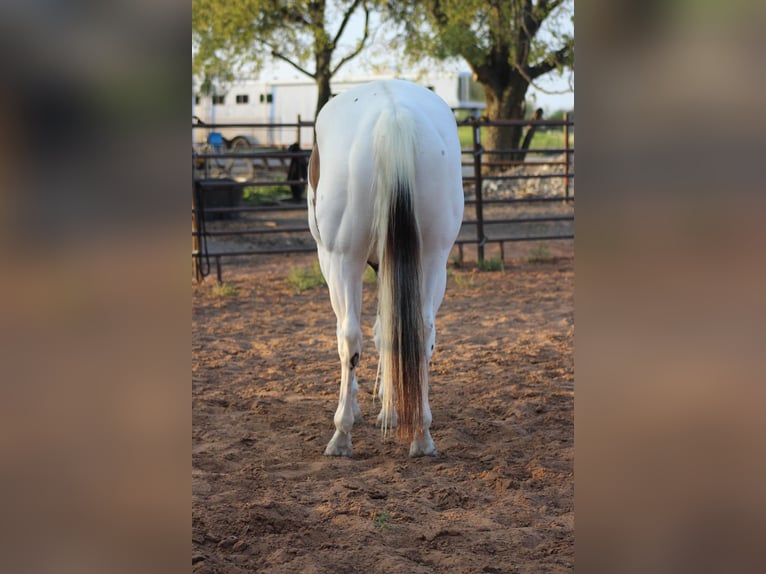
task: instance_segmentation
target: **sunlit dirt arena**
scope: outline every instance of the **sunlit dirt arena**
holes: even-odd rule
[[[193,495],[193,571],[198,572],[325,572],[329,573],[502,572],[571,572],[574,563],[573,324],[574,264],[570,244],[544,250],[543,261],[529,262],[528,252],[535,247],[524,243],[506,250],[506,264],[501,271],[477,271],[474,266],[449,267],[446,297],[437,318],[437,343],[430,370],[433,437],[440,456],[410,459],[407,445],[382,436],[374,421],[381,405],[372,395],[378,361],[371,335],[376,306],[374,281],[365,282],[363,312],[364,348],[359,370],[359,400],[366,421],[352,428],[354,455],[351,459],[322,456],[334,430],[333,417],[338,398],[339,367],[334,316],[325,286],[298,290],[295,272],[313,267],[315,255],[297,255],[255,259],[225,268],[223,288],[212,279],[192,285]]]

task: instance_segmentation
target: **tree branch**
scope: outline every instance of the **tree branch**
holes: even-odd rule
[[[349,7],[345,14],[340,26],[335,36],[332,41],[332,46],[335,47],[343,33],[350,18],[358,7],[358,6],[364,2],[364,0],[355,0],[353,4]],[[365,10],[369,16],[369,13],[368,9],[365,6]],[[366,31],[366,25],[365,28]]]
[[[296,24],[302,27],[311,27],[311,22],[306,18],[304,13],[289,6],[285,6],[273,13],[276,17],[276,19],[288,23]]]
[[[433,24],[442,32],[448,25],[449,21],[446,14],[442,8],[441,1],[439,0],[433,0],[430,2],[426,3],[425,10],[434,20]]]
[[[539,21],[543,21],[548,15],[566,0],[539,0],[535,6],[535,12],[541,15]]]
[[[548,56],[541,62],[533,66],[526,67],[523,72],[529,79],[533,80],[553,70],[559,66],[566,64],[572,55],[572,50],[573,46],[571,42],[560,49]]]
[[[537,4],[532,7],[531,0],[528,0],[527,6],[529,6],[528,10],[525,9],[524,26],[530,39],[535,37],[545,19],[566,0],[538,0]]]
[[[280,59],[284,61],[292,66],[300,72],[308,76],[313,79],[316,79],[316,74],[310,72],[277,51],[272,47],[271,55],[275,58]]]
[[[362,50],[364,48],[369,35],[369,24],[370,10],[365,7],[365,22],[363,35],[355,51],[341,59],[337,65],[332,70],[330,74],[334,76],[337,71],[346,63],[357,56]]]
[[[524,29],[528,38],[534,38],[542,22],[542,19],[538,17],[538,7],[532,5],[532,0],[527,0],[525,4],[523,22]]]

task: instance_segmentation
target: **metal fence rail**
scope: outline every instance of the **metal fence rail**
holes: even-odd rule
[[[574,147],[570,145],[570,129],[574,124],[566,115],[564,120],[491,121],[470,117],[457,125],[471,131],[472,146],[463,149],[464,189],[466,193],[466,209],[460,234],[456,243],[462,262],[464,245],[475,245],[478,262],[484,262],[486,244],[497,243],[504,260],[504,244],[508,242],[566,240],[575,237],[570,225],[553,232],[544,227],[549,224],[565,224],[574,220],[573,167]],[[196,137],[192,152],[192,255],[194,272],[198,282],[211,273],[213,263],[220,283],[223,258],[315,251],[315,247],[308,228],[305,202],[276,205],[243,205],[243,191],[277,186],[301,189],[306,185],[305,177],[289,179],[289,162],[309,159],[310,150],[251,147],[228,147],[235,138],[216,148],[198,141],[202,138]],[[555,148],[503,149],[484,150],[480,130],[491,126],[507,126],[563,129],[563,146]],[[545,196],[485,198],[485,183],[523,182],[531,180],[563,182],[563,193]],[[563,160],[542,159],[532,162],[515,162],[511,167],[547,166],[561,169],[553,173],[496,173],[499,163],[485,159],[495,156],[506,157],[522,152],[526,155],[563,155]],[[192,129],[212,131],[227,127],[295,129],[299,139],[301,128],[313,127],[313,122],[304,122],[299,119],[295,124],[193,124]],[[224,250],[211,248],[210,241],[237,238],[278,238],[262,244],[230,247]],[[211,178],[210,161],[231,170],[237,165],[246,167],[245,174],[259,177],[233,177],[226,173]],[[508,215],[506,207],[519,210],[522,206],[549,210],[524,216]],[[277,215],[293,216],[280,224],[264,218]],[[488,217],[485,209],[499,212],[493,217]],[[537,225],[537,232],[525,232]],[[242,224],[232,228],[232,221]]]

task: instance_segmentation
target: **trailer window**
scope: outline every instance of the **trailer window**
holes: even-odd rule
[[[194,96],[195,105],[199,105],[201,100],[201,98],[199,94],[198,94]]]
[[[261,93],[260,96],[259,101],[262,103],[266,102],[267,103],[272,103],[273,101],[273,97],[272,93],[266,94]]]
[[[224,96],[222,95],[213,95],[212,98],[212,103],[215,105],[223,105],[224,103]]]
[[[249,96],[246,94],[238,94],[240,95],[236,95],[236,103],[239,104],[247,104],[249,101]]]

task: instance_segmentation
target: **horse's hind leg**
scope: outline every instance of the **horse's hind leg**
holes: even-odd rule
[[[422,412],[422,425],[421,432],[417,433],[410,447],[409,455],[413,457],[422,456],[434,456],[438,454],[430,432],[432,417],[429,401],[429,382],[430,360],[435,347],[435,317],[443,299],[446,286],[446,263],[447,255],[442,254],[438,256],[433,256],[424,262],[423,267],[424,272],[423,315],[425,330],[425,352],[426,378],[423,391]]]
[[[338,456],[352,456],[351,430],[355,421],[361,419],[361,412],[357,400],[357,391],[356,368],[360,359],[362,347],[362,335],[360,323],[362,294],[362,276],[364,269],[364,263],[358,264],[343,255],[329,252],[320,252],[320,259],[330,293],[331,302],[337,318],[337,330],[338,350],[341,363],[341,380],[338,406],[334,415],[335,433],[325,449],[325,455]]]

